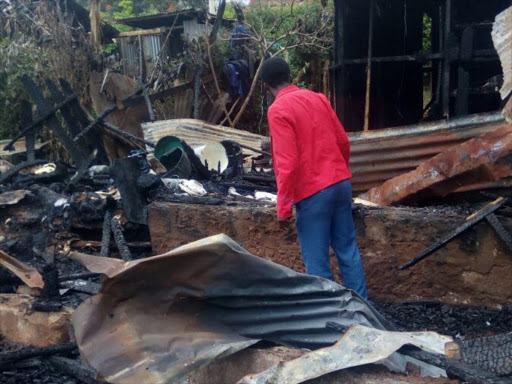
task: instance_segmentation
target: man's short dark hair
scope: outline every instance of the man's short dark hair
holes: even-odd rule
[[[262,81],[266,83],[271,87],[277,87],[281,85],[287,84],[291,82],[290,68],[287,62],[283,59],[279,57],[273,57],[263,62],[262,73]]]

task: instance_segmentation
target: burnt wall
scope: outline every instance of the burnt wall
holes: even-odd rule
[[[365,266],[371,299],[397,302],[423,300],[433,300],[451,304],[496,306],[512,303],[512,259],[488,225],[483,223],[470,230],[428,259],[405,271],[401,271],[397,268],[444,235],[452,230],[465,219],[467,212],[426,208],[381,208],[377,209],[359,208],[354,211],[359,240]],[[185,205],[169,203],[153,203],[149,210],[149,224],[154,255],[164,253],[178,246],[212,235],[224,233],[234,239],[253,254],[286,266],[300,272],[304,271],[295,230],[293,226],[282,227],[275,217],[274,210],[268,208]]]

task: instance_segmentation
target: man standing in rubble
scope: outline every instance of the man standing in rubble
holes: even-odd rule
[[[303,259],[308,274],[320,276],[334,281],[329,262],[329,250],[332,245],[338,260],[344,285],[366,299],[367,295],[365,277],[357,241],[352,213],[352,194],[349,168],[350,144],[347,135],[325,95],[301,89],[291,84],[290,68],[284,59],[275,57],[263,62],[262,77],[266,90],[275,98],[267,113],[271,134],[273,159],[278,188],[277,214],[280,220],[292,220],[294,205],[296,210],[296,222]]]

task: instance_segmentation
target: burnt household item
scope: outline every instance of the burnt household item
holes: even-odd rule
[[[142,173],[149,173],[149,172],[151,168],[147,160],[147,155],[145,151],[143,150],[133,150],[128,157],[129,158],[136,158],[139,163],[139,166]]]
[[[165,167],[168,171],[167,175],[171,177],[175,177],[183,179],[190,179],[192,172],[192,166],[182,142],[179,138],[172,136],[168,136],[159,140],[155,148],[154,155]]]
[[[220,143],[208,143],[195,149],[195,153],[199,158],[204,166],[211,172],[214,172],[218,174],[222,174],[229,166],[229,160],[227,152],[225,147]]]
[[[59,311],[62,307],[61,297],[59,292],[60,286],[58,275],[58,271],[56,266],[53,262],[48,264],[43,267],[42,274],[44,282],[44,286],[41,292],[41,296],[33,303],[32,308],[33,310],[41,312],[54,312]]]
[[[133,150],[128,158],[134,158],[138,161],[141,173],[137,181],[137,185],[140,189],[144,190],[158,187],[158,186],[162,185],[160,178],[156,175],[149,172],[151,171],[151,167],[147,159],[147,153],[143,150]]]
[[[137,183],[142,173],[139,162],[137,158],[123,158],[114,160],[111,169],[112,176],[120,192],[124,213],[130,222],[146,225],[147,223],[147,207],[146,209],[147,200],[144,191],[139,188]]]

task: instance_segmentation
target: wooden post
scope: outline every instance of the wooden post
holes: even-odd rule
[[[368,50],[366,78],[366,91],[365,106],[364,127],[364,131],[368,131],[369,129],[370,100],[371,86],[372,60],[373,40],[374,14],[375,4],[375,0],[370,0],[369,19],[369,27],[368,46]]]
[[[101,0],[90,0],[90,16],[91,38],[91,42],[94,47],[99,50],[101,46],[101,27],[100,8]]]
[[[448,40],[451,29],[451,0],[446,0],[445,10],[444,14],[445,14],[444,47],[443,77],[443,113],[444,117],[448,118],[450,114],[450,63],[448,49]]]

